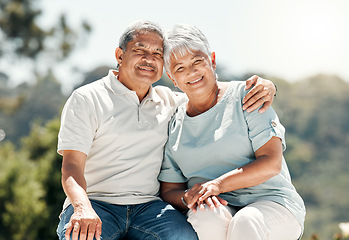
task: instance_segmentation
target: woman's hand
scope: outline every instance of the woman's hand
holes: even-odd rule
[[[189,208],[194,212],[196,211],[197,207],[198,207],[203,210],[205,202],[210,208],[220,207],[219,206],[229,204],[225,200],[217,196],[222,192],[219,189],[219,185],[218,181],[213,180],[208,182],[195,184],[191,189],[188,189],[184,196],[184,199],[188,205],[188,209]]]

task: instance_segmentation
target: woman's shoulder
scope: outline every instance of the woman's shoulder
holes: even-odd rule
[[[226,82],[219,82],[219,86],[223,91],[223,99],[226,98],[242,98],[247,94],[247,90],[245,88],[246,84],[245,81],[238,81],[232,80],[234,81]]]

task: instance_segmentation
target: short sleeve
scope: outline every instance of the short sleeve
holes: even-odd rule
[[[92,109],[91,103],[82,95],[75,91],[72,94],[67,101],[63,109],[61,117],[61,123],[60,130],[58,136],[58,146],[57,153],[62,154],[64,150],[75,150],[88,154],[92,145],[93,140],[96,129],[96,118],[94,113]]]
[[[174,160],[173,161],[171,148],[169,143],[167,143],[165,147],[164,159],[162,165],[160,173],[158,177],[159,181],[176,183],[180,183],[187,182],[187,180],[183,174],[182,173],[176,162]]]
[[[280,122],[278,117],[276,113],[272,107],[269,107],[264,113],[260,113],[256,110],[250,113],[244,112],[248,127],[249,137],[251,141],[254,152],[256,151],[270,140],[273,136],[280,138],[282,142],[283,152],[286,148],[285,135],[285,129]]]

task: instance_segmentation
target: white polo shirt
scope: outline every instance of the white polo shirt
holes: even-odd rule
[[[61,118],[61,126],[58,138],[58,153],[62,154],[64,150],[76,150],[85,153],[87,157],[85,169],[85,176],[87,183],[87,193],[89,198],[115,204],[138,204],[158,199],[159,185],[157,178],[160,170],[163,157],[163,149],[168,137],[168,123],[176,109],[184,100],[184,94],[173,93],[169,88],[161,86],[151,87],[147,95],[140,104],[136,92],[130,90],[120,83],[110,69],[108,76],[75,90],[65,104]],[[69,205],[68,199],[65,200],[64,208]]]

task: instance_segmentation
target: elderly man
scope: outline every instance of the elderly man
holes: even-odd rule
[[[168,122],[179,104],[186,100],[184,95],[172,92],[169,88],[161,86],[154,87],[150,86],[161,78],[163,70],[163,32],[157,24],[145,21],[139,21],[127,28],[121,38],[115,54],[118,65],[118,71],[111,69],[106,77],[75,90],[67,101],[62,113],[58,145],[58,153],[63,154],[62,171],[62,186],[67,196],[60,219],[57,233],[60,239],[135,239],[198,239],[195,233],[182,214],[159,198],[159,183],[157,179],[161,166],[163,155],[163,147],[167,140]],[[253,110],[264,103],[264,109],[271,105],[275,91],[274,85],[269,81],[256,78],[250,80],[249,85],[256,84],[247,97],[246,106]]]

